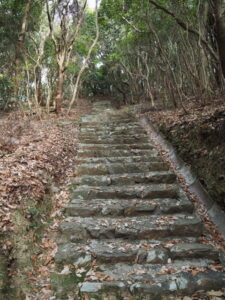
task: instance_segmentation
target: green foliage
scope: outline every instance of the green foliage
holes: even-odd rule
[[[92,54],[89,66],[82,76],[82,95],[112,94],[116,96],[127,94],[129,99],[133,97],[145,99],[149,99],[149,90],[165,95],[167,100],[180,98],[184,95],[189,98],[191,93],[211,89],[215,83],[214,74],[215,65],[211,63],[211,58],[204,49],[206,56],[204,70],[202,70],[202,51],[198,40],[195,36],[181,28],[174,18],[145,0],[102,0],[99,11],[100,39]],[[12,94],[12,81],[15,70],[15,64],[16,48],[24,12],[26,0],[0,0],[0,62],[3,67],[4,78],[0,78],[1,103],[5,103]],[[49,27],[44,12],[45,1],[33,0],[31,4],[28,27],[23,52],[20,61],[19,80],[23,83],[20,88],[21,99],[26,99],[26,85],[28,86],[30,95],[34,99],[35,87],[35,61],[39,55],[37,49],[43,36],[39,33]],[[65,68],[64,94],[67,99],[71,98],[72,86],[83,63],[90,47],[95,37],[96,30],[95,25],[95,13],[86,11],[84,20],[79,33],[73,45],[69,64]],[[200,7],[205,1],[183,0],[172,1],[158,0],[156,2],[168,10],[189,27],[199,32],[201,24],[199,20],[201,13]],[[56,49],[51,38],[47,37],[44,49],[44,54],[41,60],[41,88],[45,99],[50,86],[53,99],[57,83],[58,73],[56,55]],[[75,13],[72,18],[65,19],[68,34],[72,32],[77,21]],[[60,39],[60,21],[56,24],[55,38],[58,42]],[[200,82],[202,72],[207,77],[204,84]],[[206,40],[210,42],[206,31],[202,30]],[[56,4],[63,5],[64,0],[58,2],[54,0]],[[49,0],[50,7],[53,2]]]
[[[145,100],[149,98],[149,91],[167,94],[166,99],[171,98],[182,98],[182,93],[190,95],[193,91],[193,86],[203,90],[209,88],[199,77],[200,71],[211,78],[213,75],[207,75],[213,72],[211,62],[209,61],[202,65],[201,56],[199,49],[199,41],[196,35],[186,31],[180,25],[182,23],[198,32],[200,28],[201,6],[205,1],[181,0],[175,1],[157,0],[156,3],[162,6],[176,16],[177,19],[145,0],[136,0],[130,1],[122,0],[116,1],[102,0],[99,14],[100,14],[101,37],[100,44],[99,58],[104,65],[108,67],[108,72],[113,88],[111,91],[120,90],[124,93],[130,90],[135,97],[139,99],[141,94]],[[196,71],[196,66],[200,69],[205,68],[204,70]],[[173,87],[168,92],[168,85]],[[202,27],[203,32],[208,32]],[[205,81],[210,80],[205,77]],[[180,89],[184,89],[181,94]],[[210,84],[216,84],[211,81]]]
[[[0,108],[4,108],[8,100],[11,98],[12,94],[12,86],[10,81],[9,78],[2,75],[1,77],[0,75]]]
[[[110,87],[112,83],[111,78],[110,80],[110,75],[106,66],[104,65],[98,65],[98,63],[92,63],[90,67],[86,73],[83,82],[83,94],[86,96],[104,95],[108,95],[110,92]]]

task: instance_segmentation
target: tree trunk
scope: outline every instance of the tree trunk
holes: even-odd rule
[[[35,88],[36,98],[39,105],[44,106],[42,95],[41,77],[41,70],[39,66],[38,65],[35,69]]]
[[[214,13],[215,17],[216,33],[216,37],[218,48],[219,55],[220,59],[221,67],[224,78],[225,76],[225,23],[223,13],[224,15],[225,8],[224,1],[222,0],[214,0]]]
[[[199,73],[199,78],[201,89],[200,94],[204,93],[209,91],[209,78],[207,75],[208,62],[207,58],[207,54],[203,48],[201,43],[199,43],[199,48],[200,66],[198,71]],[[199,20],[199,29],[200,35],[204,37],[205,39],[207,36],[207,25],[209,10],[209,3],[204,0],[199,2],[198,16]]]
[[[95,20],[96,34],[95,38],[91,46],[90,47],[86,57],[84,60],[83,64],[77,76],[77,78],[75,84],[71,101],[69,105],[68,112],[69,115],[70,111],[71,110],[73,105],[76,100],[78,92],[79,85],[81,77],[86,68],[87,68],[89,60],[91,56],[93,50],[97,44],[99,37],[100,34],[98,20],[98,0],[96,0],[95,16]]]
[[[60,68],[59,69],[59,74],[57,86],[57,91],[55,99],[55,106],[56,104],[55,110],[58,115],[61,111],[61,106],[63,99],[63,90],[64,74],[64,70]]]
[[[14,86],[14,96],[17,97],[19,89],[19,85],[20,77],[19,79],[20,73],[20,63],[23,51],[25,36],[27,29],[29,17],[30,8],[31,0],[27,0],[25,4],[25,9],[23,18],[22,23],[21,30],[19,34],[17,43],[15,51],[15,67]]]

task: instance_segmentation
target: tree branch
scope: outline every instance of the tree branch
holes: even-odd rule
[[[96,35],[94,40],[90,48],[89,49],[87,56],[78,74],[74,88],[73,95],[69,106],[68,113],[69,114],[72,107],[75,101],[76,101],[80,79],[83,73],[87,67],[88,66],[88,62],[90,58],[92,52],[98,41],[100,32],[99,33],[98,15],[98,0],[96,0],[96,14],[95,21],[96,31]]]
[[[52,20],[50,13],[49,5],[48,0],[46,0],[46,3],[47,13],[49,26],[51,38],[54,44],[56,52],[58,51],[58,45],[56,39],[54,35]]]
[[[161,10],[166,13],[166,14],[171,16],[182,29],[196,36],[200,41],[206,48],[208,51],[216,61],[219,61],[219,57],[218,56],[210,46],[208,42],[200,35],[200,33],[193,28],[191,27],[178,17],[172,12],[163,6],[159,4],[155,1],[154,0],[150,0],[148,1],[156,7],[156,8]]]
[[[122,19],[126,21],[134,30],[140,33],[143,33],[146,32],[139,29],[126,18],[123,16]]]

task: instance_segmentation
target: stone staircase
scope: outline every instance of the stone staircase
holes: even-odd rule
[[[133,115],[129,113],[113,110],[110,103],[106,101],[95,102],[92,114],[81,119],[80,134],[80,144],[77,160],[78,166],[77,175],[73,183],[71,202],[65,210],[66,218],[62,223],[56,260],[59,266],[59,273],[53,275],[53,281],[57,291],[57,299],[123,299],[127,300],[168,299],[177,299],[177,297],[190,295],[199,290],[205,291],[225,287],[225,275],[220,264],[222,254],[217,251],[210,245],[199,242],[199,238],[205,233],[202,223],[193,210],[193,206],[177,182],[176,177],[163,160]]]

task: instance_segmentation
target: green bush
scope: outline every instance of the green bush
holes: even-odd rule
[[[0,75],[0,107],[1,109],[4,108],[8,101],[12,96],[12,86],[10,80],[6,77]]]

